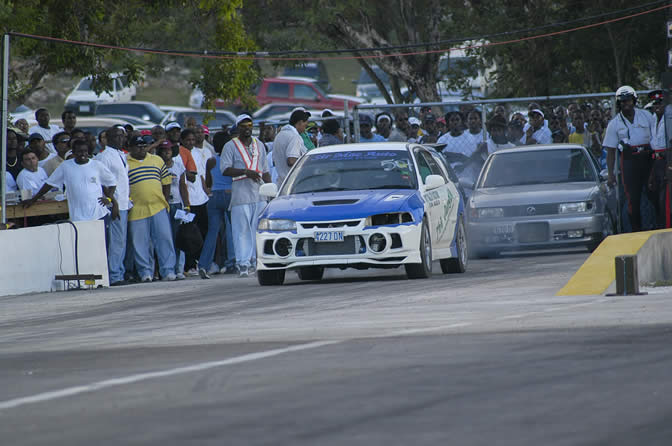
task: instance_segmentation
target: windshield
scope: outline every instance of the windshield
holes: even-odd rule
[[[595,172],[583,150],[578,149],[567,149],[528,151],[500,153],[494,155],[487,164],[483,173],[479,187],[483,188],[535,184],[578,182],[596,182]]]
[[[291,173],[284,185],[282,194],[286,195],[328,191],[359,190],[374,189],[413,189],[417,188],[415,171],[412,161],[407,151],[377,150],[379,151],[356,151],[334,152],[305,156]]]
[[[209,129],[221,129],[224,125],[231,126],[234,122],[228,114],[222,113],[213,113],[211,112],[206,114],[208,119],[207,125]],[[206,116],[205,112],[185,112],[176,114],[176,120],[183,128],[188,117],[194,117],[198,124],[203,124],[203,121]]]

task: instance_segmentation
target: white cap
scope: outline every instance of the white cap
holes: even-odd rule
[[[409,125],[416,125],[420,126],[421,125],[421,121],[417,118],[415,117],[411,117],[408,119]]]
[[[250,115],[246,114],[242,114],[237,116],[235,123],[236,126],[243,121],[248,120],[253,121],[253,120]]]
[[[321,112],[321,117],[335,116],[332,110],[327,108]]]
[[[389,120],[387,121],[391,123],[392,121],[391,117],[387,114],[385,113],[383,113],[379,115],[376,121],[376,123],[378,123],[382,120]]]
[[[175,128],[181,129],[181,127],[179,123],[177,122],[170,122],[165,126],[165,130],[168,131],[169,131]]]
[[[633,87],[626,85],[619,87],[616,92],[616,98],[618,99],[619,97],[626,96],[630,96],[635,97],[636,93]]]
[[[545,117],[543,112],[539,109],[533,109],[528,112],[530,113],[536,113],[540,114],[543,119]]]

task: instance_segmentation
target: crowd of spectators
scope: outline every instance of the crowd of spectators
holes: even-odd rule
[[[191,275],[207,279],[213,274],[236,274],[245,277],[254,272],[256,224],[264,203],[258,192],[261,183],[273,182],[280,186],[293,165],[310,149],[348,142],[343,131],[343,121],[326,109],[317,117],[302,108],[296,108],[285,126],[261,122],[256,130],[249,114],[239,115],[234,126],[213,131],[189,118],[183,129],[176,121],[138,132],[130,125],[113,127],[94,135],[77,128],[77,116],[69,111],[62,114],[62,127],[52,124],[48,110],[40,108],[35,114],[37,124],[30,128],[24,119],[14,122],[7,132],[7,174],[4,180],[8,191],[22,191],[25,206],[29,207],[48,192],[66,195],[70,220],[105,220],[110,283],[121,286],[132,281],[179,280]],[[612,110],[588,103],[551,107],[530,102],[526,112],[511,111],[499,104],[489,114],[484,127],[481,111],[469,105],[438,117],[430,107],[422,107],[414,117],[405,110],[375,115],[360,114],[360,142],[404,141],[438,145],[448,160],[484,160],[488,154],[500,149],[524,145],[568,142],[585,145],[605,169],[606,153],[601,144]],[[186,224],[191,227],[191,237],[184,236]]]

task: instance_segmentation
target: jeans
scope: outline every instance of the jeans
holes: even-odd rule
[[[199,260],[199,267],[207,271],[212,265],[216,247],[217,237],[222,223],[226,224],[225,219],[231,199],[231,193],[223,190],[214,190],[207,204],[208,224],[208,230],[205,238],[204,243]],[[227,243],[229,242],[227,237]]]
[[[124,261],[126,253],[127,239],[128,215],[128,210],[119,211],[119,219],[113,220],[109,214],[105,217],[105,221],[108,237],[107,252],[109,276],[110,284],[124,280],[125,269],[124,265]]]
[[[132,241],[135,264],[141,279],[154,276],[154,254],[151,247],[153,247],[157,254],[159,262],[159,274],[164,278],[174,273],[176,261],[174,246],[171,231],[168,213],[165,209],[152,216],[144,219],[129,221],[129,230]]]
[[[260,202],[233,206],[231,210],[232,230],[235,241],[235,252],[237,265],[247,267],[256,262],[256,235],[259,215],[264,208],[267,202]]]
[[[179,229],[180,222],[179,220],[175,220],[174,216],[177,210],[183,209],[183,205],[180,203],[175,204],[170,204],[170,213],[169,217],[171,226],[173,243],[175,247],[176,264],[175,265],[175,274],[184,274],[185,257],[185,253],[177,248],[175,243],[178,227]]]

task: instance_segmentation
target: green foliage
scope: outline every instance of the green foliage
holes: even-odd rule
[[[215,48],[222,51],[242,51],[254,48],[254,43],[247,37],[239,13],[243,0],[167,0],[160,2],[141,0],[130,2],[112,2],[104,0],[26,0],[16,2],[0,1],[0,20],[2,30],[117,46],[175,49],[179,44],[185,50],[204,50]],[[239,60],[234,61],[166,56],[73,45],[18,37],[13,37],[11,43],[11,82],[14,102],[20,102],[40,87],[41,80],[47,75],[68,72],[75,76],[93,76],[92,88],[98,92],[110,90],[110,73],[122,71],[132,83],[141,80],[146,72],[159,72],[163,67],[172,62],[202,71],[203,76],[194,79],[192,83],[202,89],[208,101],[221,98],[233,101],[240,97],[249,102],[249,90],[258,77],[251,61]]]

